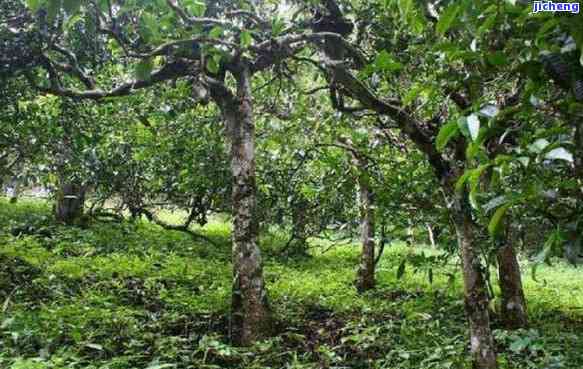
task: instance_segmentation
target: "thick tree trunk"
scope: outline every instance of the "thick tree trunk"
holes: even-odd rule
[[[521,275],[516,253],[511,241],[507,238],[505,243],[498,249],[497,255],[499,278],[499,283],[502,295],[501,310],[501,318],[504,326],[509,329],[525,328],[528,324],[526,302],[522,286]]]
[[[456,200],[452,213],[462,258],[466,315],[469,321],[471,351],[476,369],[492,369],[497,368],[495,347],[490,325],[489,310],[488,312],[489,299],[486,282],[484,277],[477,246],[474,241],[474,227],[466,195],[460,195]]]
[[[258,242],[258,224],[256,200],[255,147],[255,129],[253,120],[249,73],[245,66],[241,66],[241,70],[236,73],[237,83],[237,96],[233,96],[224,86],[213,91],[213,96],[219,104],[227,126],[226,133],[230,145],[231,167],[233,179],[232,197],[233,217],[233,275],[232,298],[232,337],[235,344],[248,345],[268,335],[271,327],[271,317],[262,270],[262,260]]]
[[[361,211],[361,234],[362,246],[361,259],[358,274],[357,285],[357,289],[360,293],[375,287],[375,244],[374,240],[375,226],[373,196],[367,178],[361,178],[359,181],[360,191]]]
[[[73,183],[63,183],[57,194],[57,197],[54,209],[54,214],[56,221],[71,225],[76,223],[82,215],[85,201],[86,186]]]

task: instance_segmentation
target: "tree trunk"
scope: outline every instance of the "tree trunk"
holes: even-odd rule
[[[21,184],[19,180],[15,178],[12,178],[11,183],[11,190],[9,203],[17,203],[20,196],[21,188]]]
[[[82,215],[84,206],[86,189],[84,185],[66,182],[61,184],[61,188],[58,190],[54,213],[56,221],[71,225],[76,223]]]
[[[504,326],[509,329],[525,328],[528,324],[526,302],[522,286],[520,269],[515,250],[511,242],[507,237],[505,242],[498,250],[497,255],[499,278],[499,283],[502,295],[501,310],[501,318]]]
[[[293,204],[292,211],[292,226],[293,238],[289,254],[296,255],[308,255],[307,234],[307,227],[306,210],[308,205],[305,199],[300,199],[295,203]]]
[[[428,223],[427,222],[426,227],[428,231],[428,235],[431,247],[435,249],[436,247],[436,246],[433,229],[431,225]]]
[[[472,221],[466,193],[458,196],[452,210],[454,223],[461,252],[463,273],[466,316],[469,320],[471,352],[475,369],[492,369],[497,368],[496,353],[491,328],[488,308],[489,298],[477,247],[474,241],[474,225]]]
[[[368,178],[364,177],[359,179],[361,208],[361,234],[362,246],[361,259],[358,274],[357,289],[360,293],[374,288],[375,284],[375,244],[374,240],[375,226],[373,196],[368,183]]]
[[[258,242],[258,225],[256,197],[255,150],[255,129],[253,120],[249,73],[246,66],[241,66],[241,70],[234,74],[237,80],[237,97],[223,86],[214,88],[212,92],[214,99],[218,102],[227,126],[226,130],[227,138],[230,144],[231,167],[233,179],[232,197],[233,217],[233,275],[232,298],[232,337],[235,344],[248,345],[268,335],[271,327],[271,317],[262,270],[262,260]]]

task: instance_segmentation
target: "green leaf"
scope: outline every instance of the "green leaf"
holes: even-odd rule
[[[33,12],[35,12],[39,10],[43,4],[45,2],[42,0],[26,0],[26,4],[29,9]]]
[[[457,121],[451,121],[441,127],[435,141],[436,143],[436,147],[441,153],[445,147],[450,140],[459,134],[460,130]]]
[[[467,117],[467,126],[471,137],[474,142],[478,137],[479,132],[480,128],[480,121],[477,115],[475,114],[471,114],[471,115]]]
[[[537,139],[535,142],[528,146],[528,148],[530,151],[538,154],[542,152],[546,147],[550,145],[549,141],[545,139]]]
[[[444,10],[440,16],[436,26],[436,30],[438,34],[442,35],[446,33],[449,28],[451,27],[457,16],[460,9],[459,5],[450,5]]]
[[[401,15],[402,18],[406,21],[408,18],[413,9],[413,0],[399,0],[398,3],[399,8]]]
[[[89,343],[85,344],[86,347],[94,349],[99,351],[103,351],[104,350],[103,346],[98,344],[92,343]]]
[[[207,60],[207,68],[210,72],[214,74],[218,72],[220,67],[220,61],[221,57],[220,54],[215,54]],[[216,55],[218,55],[218,59],[217,60]]]
[[[572,154],[564,148],[563,147],[560,147],[553,149],[544,155],[545,159],[564,160],[568,162],[573,163],[574,159]]]
[[[140,21],[140,26],[139,30],[140,34],[144,39],[146,42],[155,41],[159,38],[159,21],[156,16],[148,12],[144,12],[141,16]]]
[[[457,192],[461,192],[463,189],[466,182],[472,173],[471,169],[464,172],[464,173],[457,181],[455,185],[455,188]]]
[[[469,132],[467,117],[463,116],[459,118],[457,122],[460,129],[460,131],[464,137],[469,138],[470,138],[470,130]]]
[[[135,75],[138,80],[149,81],[151,77],[151,74],[153,70],[153,63],[152,59],[148,58],[148,59],[143,60],[136,65],[135,70]]]
[[[489,223],[488,226],[488,230],[491,236],[495,236],[499,233],[501,221],[509,208],[509,207],[513,204],[509,203],[498,208],[491,218]]]
[[[481,35],[491,30],[493,26],[496,22],[497,20],[498,14],[493,14],[488,17],[482,24],[478,29],[477,34]]]
[[[508,64],[508,61],[505,54],[502,52],[498,51],[498,52],[491,53],[487,55],[487,62],[494,66],[502,66]]]
[[[399,62],[395,61],[389,53],[385,50],[382,50],[376,57],[373,65],[376,71],[389,72],[400,70],[403,66]]]
[[[187,0],[189,1],[185,1],[185,6],[188,10],[191,13],[196,17],[203,17],[206,11],[206,6],[205,2],[197,0]]]
[[[253,40],[252,37],[251,33],[248,31],[243,31],[240,35],[240,42],[242,47],[245,48],[249,47],[252,43]]]
[[[285,23],[282,19],[278,18],[274,18],[272,22],[272,36],[276,36],[280,35],[283,31],[285,27]]]
[[[515,353],[518,353],[522,351],[528,347],[532,340],[528,337],[523,337],[525,338],[520,338],[514,341],[509,347],[509,349]]]
[[[219,26],[214,26],[209,33],[209,37],[214,38],[219,38],[222,36],[223,32],[223,28]]]

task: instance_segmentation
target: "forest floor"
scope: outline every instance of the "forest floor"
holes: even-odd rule
[[[403,258],[413,255],[438,255],[434,250],[397,244],[388,245],[379,264],[377,289],[359,296],[353,285],[359,250],[355,244],[329,248],[329,243],[313,242],[312,256],[295,260],[278,256],[277,250],[285,243],[285,236],[267,232],[261,240],[271,304],[278,321],[274,337],[249,348],[237,348],[229,345],[230,246],[228,222],[213,221],[201,230],[218,245],[195,242],[187,235],[162,229],[149,223],[94,223],[85,229],[52,225],[49,204],[24,200],[14,205],[0,198],[0,368],[19,369],[48,369],[85,368],[89,369],[244,368],[468,368],[468,341],[459,274],[455,265],[433,266],[431,284],[427,267],[415,273],[410,267],[399,280],[396,273]],[[501,329],[495,317],[493,324],[502,368],[583,368],[583,271],[560,262],[537,268],[538,282],[532,279],[528,263],[523,260],[525,289],[529,306],[531,329],[512,332]]]

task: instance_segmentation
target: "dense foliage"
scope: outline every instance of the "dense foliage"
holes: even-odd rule
[[[3,203],[0,281],[4,307],[1,359],[13,368],[92,366],[101,368],[217,366],[246,367],[337,367],[476,367],[578,367],[582,359],[573,352],[557,353],[564,326],[581,324],[581,316],[564,310],[582,302],[576,296],[562,297],[555,309],[570,320],[548,323],[553,333],[542,332],[546,294],[531,296],[533,284],[577,274],[568,266],[552,269],[552,262],[561,258],[574,267],[583,261],[583,25],[579,13],[532,12],[531,3],[516,0],[452,1],[381,0],[240,1],[192,0],[4,0],[0,7],[0,184],[12,199]],[[16,205],[21,192],[48,194],[52,210]],[[421,317],[409,332],[407,307],[386,306],[382,296],[393,302],[409,298]],[[467,332],[455,321],[462,315],[457,287],[462,287],[469,340],[445,331]],[[411,271],[426,280],[417,292],[399,288]],[[418,342],[406,339],[416,329],[436,338],[438,352],[426,338]],[[207,225],[210,220],[233,226],[216,236]],[[54,309],[56,318],[45,329],[41,320]],[[306,301],[304,295],[314,293],[330,303]],[[230,270],[226,250],[226,232],[231,234]],[[323,281],[311,275],[320,268],[327,271]],[[425,283],[440,286],[430,298]],[[386,250],[404,241],[411,249]],[[348,246],[359,239],[361,248],[358,254]],[[57,308],[71,298],[70,311]],[[374,351],[392,347],[385,356]],[[532,282],[522,275],[530,268]],[[450,313],[454,320],[440,326]],[[561,279],[560,288],[572,288]]]

